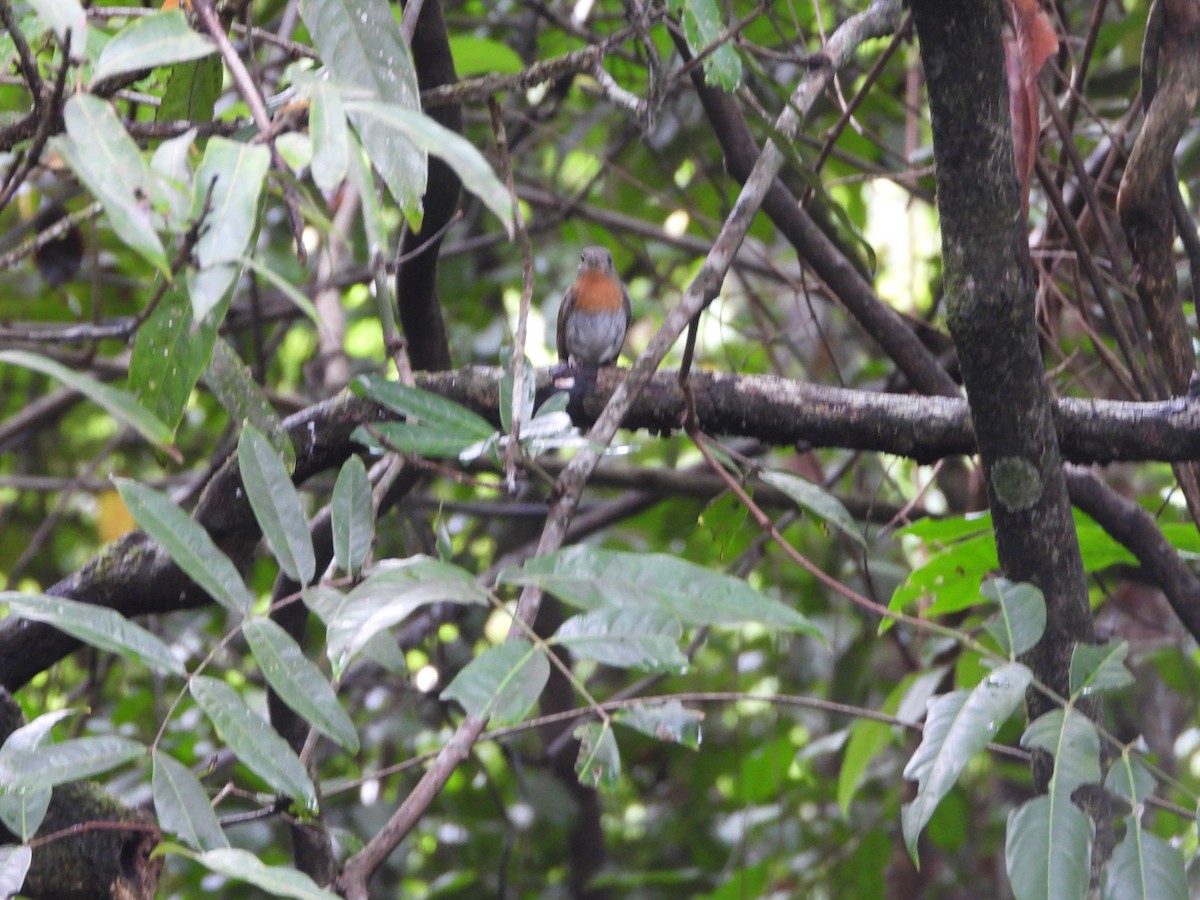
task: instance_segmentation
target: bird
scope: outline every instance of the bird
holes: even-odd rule
[[[557,325],[557,349],[561,364],[594,368],[614,363],[620,353],[631,317],[631,305],[628,291],[616,273],[610,250],[600,246],[590,246],[583,249],[576,279],[566,292],[559,310]]]

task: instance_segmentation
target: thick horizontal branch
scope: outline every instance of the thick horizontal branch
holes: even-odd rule
[[[830,447],[883,452],[927,463],[949,456],[975,453],[975,441],[967,405],[964,399],[881,393],[824,386],[769,376],[704,373],[691,376],[690,384],[702,429],[708,433],[753,438],[774,446]],[[1200,400],[1185,397],[1150,403],[1062,398],[1056,402],[1055,419],[1064,458],[1079,464],[1125,461],[1174,461],[1200,458]],[[419,385],[471,408],[492,420],[497,421],[499,369],[477,367],[418,378]],[[673,371],[653,377],[622,423],[627,428],[663,433],[679,428],[684,412],[684,398]],[[624,375],[616,368],[602,371],[572,408],[582,426],[601,410]],[[542,398],[554,390],[548,371],[539,372],[538,393]]]

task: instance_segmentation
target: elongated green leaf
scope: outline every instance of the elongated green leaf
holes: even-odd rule
[[[1127,816],[1125,837],[1116,847],[1105,871],[1103,896],[1104,900],[1188,900],[1188,891],[1184,860],[1179,850],[1143,828],[1138,816]]]
[[[7,897],[17,894],[24,882],[32,861],[32,850],[27,846],[4,845],[0,847],[0,896]]]
[[[350,752],[355,753],[359,748],[358,736],[352,721],[339,702],[335,693],[318,668],[305,657],[301,649],[282,627],[267,618],[256,617],[247,620],[243,625],[242,631],[265,678],[284,702],[318,730]]]
[[[140,404],[173,429],[181,420],[192,390],[208,365],[217,335],[216,317],[210,317],[198,325],[193,324],[190,300],[182,284],[177,283],[167,289],[160,302],[137,332],[130,363],[129,384]]]
[[[295,451],[281,419],[246,365],[223,337],[217,337],[212,347],[210,364],[204,374],[204,381],[228,412],[233,421],[248,422],[267,438],[269,444],[283,459],[289,471],[294,467]]]
[[[194,676],[188,686],[194,699],[241,762],[275,789],[288,796],[304,802],[312,810],[317,804],[315,789],[302,763],[284,739],[277,734],[264,719],[249,709],[234,690],[219,680],[206,676]]]
[[[564,622],[555,635],[555,641],[578,656],[593,659],[613,666],[665,671],[679,671],[687,666],[687,658],[678,647],[683,628],[677,617],[658,611],[621,608],[594,610],[571,618]]]
[[[759,474],[760,480],[777,488],[810,513],[837,528],[861,546],[866,548],[867,542],[861,530],[841,501],[822,487],[790,473],[775,471],[765,471]]]
[[[538,585],[568,603],[586,609],[631,607],[653,609],[675,616],[687,625],[723,625],[757,622],[820,637],[820,633],[801,613],[756,591],[740,579],[713,572],[668,554],[645,554],[607,550],[581,545],[527,561],[523,566],[502,571],[499,583]]]
[[[350,144],[348,124],[339,93],[329,82],[322,79],[314,82],[310,116],[310,131],[313,143],[313,154],[311,169],[314,182],[322,191],[332,191],[346,178],[349,165]]]
[[[406,660],[396,643],[385,631],[376,635],[366,641],[361,652],[379,665],[386,671],[395,674],[403,674],[408,672]],[[340,591],[328,587],[316,586],[304,589],[302,598],[306,606],[328,626],[334,619],[346,601],[346,596]],[[326,654],[331,661],[335,676],[340,676],[348,660],[338,654],[343,664],[340,669],[334,654]]]
[[[359,457],[353,456],[343,465],[336,482],[331,501],[331,520],[334,554],[339,568],[348,574],[357,575],[368,555],[375,535],[375,524],[371,490],[366,467]]]
[[[108,102],[87,94],[75,94],[66,102],[64,114],[67,136],[53,139],[52,145],[79,178],[103,205],[107,216],[119,238],[167,276],[169,269],[163,245],[157,234],[149,201],[153,191],[149,168],[141,152]]]
[[[1050,789],[1050,793],[1068,802],[1072,792],[1080,785],[1099,782],[1101,777],[1100,764],[1100,740],[1095,727],[1089,719],[1073,708],[1064,709],[1058,708],[1046,713],[1030,724],[1021,739],[1022,746],[1044,748],[1053,756],[1055,763]]]
[[[489,649],[466,665],[444,690],[441,697],[459,702],[470,715],[486,719],[490,717],[496,725],[511,725],[522,721],[536,702],[548,679],[550,665],[543,652],[523,639],[514,639]]]
[[[574,735],[581,742],[576,762],[576,772],[581,783],[603,790],[612,791],[617,785],[621,768],[618,747],[610,724],[606,722],[587,722],[577,728]]]
[[[383,630],[401,622],[419,608],[435,603],[446,602],[482,605],[488,604],[488,595],[467,572],[451,564],[420,556],[399,562],[389,561],[378,568],[346,597],[328,621],[327,653],[336,675]]]
[[[55,361],[33,353],[18,350],[0,351],[0,362],[35,370],[53,378],[68,388],[84,395],[147,439],[165,449],[171,448],[173,430],[143,407],[129,394],[95,380],[87,375],[68,368]]]
[[[180,675],[185,674],[184,667],[167,646],[153,634],[112,609],[44,594],[27,594],[5,591],[0,593],[0,603],[7,603],[12,616],[48,624],[90,645],[109,652],[115,653],[159,671]]]
[[[375,100],[385,100],[411,110],[419,109],[419,89],[410,51],[385,0],[302,0],[298,7],[315,45],[336,84],[349,86]],[[372,162],[395,200],[414,227],[419,227],[419,203],[426,186],[427,162],[425,153],[410,140],[385,124],[361,114],[350,117]]]
[[[92,83],[113,75],[201,58],[217,51],[216,45],[190,28],[182,11],[174,10],[135,19],[106,44],[93,70]]]
[[[993,671],[971,691],[957,691],[942,695],[930,702],[921,743],[905,767],[904,778],[920,782],[916,798],[904,807],[902,813],[903,834],[910,853],[917,860],[917,839],[943,797],[954,785],[971,758],[983,749],[1020,703],[1032,676],[1028,668],[1018,663],[1010,663]]]
[[[152,178],[152,199],[156,210],[164,213],[170,229],[174,231],[184,231],[189,225],[188,213],[190,208],[192,189],[192,172],[190,162],[190,153],[198,135],[198,129],[191,128],[176,137],[162,141],[152,155],[150,163]]]
[[[196,124],[212,122],[216,100],[220,94],[224,69],[222,60],[216,55],[172,66],[160,105],[155,116],[156,121],[187,121]]]
[[[1132,807],[1141,804],[1154,792],[1156,780],[1140,759],[1132,754],[1128,748],[1124,748],[1121,755],[1111,764],[1105,779],[1105,788],[1115,795],[1128,801]]]
[[[457,430],[450,431],[444,426],[411,425],[407,423],[384,422],[366,426],[358,426],[350,437],[359,444],[372,450],[392,450],[396,452],[432,459],[445,458],[451,459],[465,457],[470,449],[480,444],[479,440],[468,436]],[[470,456],[475,459],[480,454],[476,453]]]
[[[266,538],[282,569],[291,579],[305,585],[311,581],[315,572],[315,557],[306,517],[299,497],[283,460],[266,439],[252,424],[245,424],[238,446],[238,458],[242,481],[252,508]]]
[[[1089,882],[1090,848],[1094,827],[1091,819],[1070,802],[1055,802],[1050,796],[1040,796],[1011,812],[1008,818],[1005,849],[1006,865],[1012,889],[1017,900],[1082,900],[1086,895]]]
[[[85,11],[78,0],[30,0],[30,4],[44,23],[52,29],[60,42],[64,41],[69,30],[71,36],[70,56],[74,60],[80,60],[86,48],[88,24]]]
[[[360,396],[366,396],[402,415],[409,421],[428,426],[443,426],[447,432],[456,432],[475,440],[483,439],[494,433],[495,429],[489,422],[470,410],[435,393],[370,376],[359,376],[351,385],[351,389]]]
[[[200,271],[189,272],[188,283],[195,321],[200,322],[214,309],[232,286],[240,270],[239,259],[244,256],[257,226],[259,202],[270,161],[270,152],[265,146],[240,143],[213,136],[207,144],[205,155],[195,176],[191,215],[196,221],[202,216],[211,187],[210,210],[204,219],[205,227],[197,243],[195,254]]]
[[[614,721],[661,741],[672,741],[696,751],[700,745],[700,723],[704,717],[703,711],[684,707],[677,699],[660,703],[647,703],[615,711],[613,717]]]
[[[42,788],[15,791],[11,792],[0,790],[0,821],[22,841],[27,841],[37,832],[45,816],[52,797],[52,788],[47,786]],[[8,772],[8,776],[0,774],[0,781],[10,778],[16,782],[20,782],[20,776],[13,765],[19,768],[21,755],[34,752],[45,743],[54,724],[73,714],[75,710],[65,709],[41,715],[32,722],[13,731],[0,748],[0,773]]]
[[[205,529],[172,502],[168,496],[152,488],[126,479],[114,478],[114,482],[128,510],[140,527],[163,547],[179,567],[215,600],[232,611],[245,614],[253,603],[254,598],[232,562],[215,544]]]
[[[720,6],[713,0],[669,0],[668,7],[673,14],[681,16],[685,35],[689,48],[694,55],[710,51],[703,63],[707,82],[729,92],[734,91],[742,80],[742,65],[736,47],[728,41],[712,48],[726,30],[721,18]]]
[[[364,123],[372,120],[393,136],[394,143],[401,137],[427,153],[438,156],[458,175],[466,189],[477,196],[501,221],[511,238],[514,233],[512,198],[486,159],[472,143],[418,110],[404,108],[393,103],[352,99],[344,104],[369,150],[371,146],[363,132]]]
[[[275,897],[293,898],[297,900],[340,900],[339,896],[317,886],[306,874],[287,867],[265,865],[252,853],[238,848],[226,848],[212,849],[200,854],[181,852],[181,848],[167,848],[169,852],[176,852],[194,859],[211,871],[249,883]]]
[[[1077,644],[1073,652],[1070,667],[1070,689],[1072,698],[1125,687],[1133,683],[1134,679],[1125,662],[1129,647],[1125,640],[1098,645]]]
[[[1044,598],[1040,590],[1034,585],[1026,583],[1014,583],[1002,578],[997,578],[982,584],[981,594],[997,603],[1000,608],[999,614],[985,625],[1004,653],[1014,657],[1024,653],[1037,644],[1045,630],[1046,618],[1046,608]]]
[[[160,827],[176,835],[190,845],[199,849],[215,849],[229,846],[228,841],[212,808],[203,787],[190,770],[171,757],[161,752],[154,752],[152,786],[155,809]]]
[[[99,736],[73,739],[40,747],[35,750],[4,754],[4,765],[0,766],[0,791],[32,791],[89,778],[117,767],[144,754],[146,748],[137,742],[114,736]]]

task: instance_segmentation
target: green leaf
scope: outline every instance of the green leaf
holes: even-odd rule
[[[499,413],[502,430],[509,435],[512,431],[513,395],[514,381],[514,361],[511,348],[503,348],[501,355],[503,374],[500,381],[499,402]],[[523,438],[527,427],[531,426],[534,415],[534,407],[536,396],[536,379],[530,374],[535,370],[531,361],[525,356],[524,361],[526,375],[523,379],[523,393],[519,410]]]
[[[315,728],[351,753],[356,753],[359,748],[358,736],[352,721],[339,702],[337,696],[318,668],[305,657],[301,649],[284,629],[270,619],[255,617],[243,622],[242,631],[266,680],[284,702]]]
[[[1122,751],[1121,755],[1112,762],[1105,779],[1105,788],[1111,793],[1126,800],[1133,806],[1141,805],[1154,791],[1157,781],[1143,762],[1126,747]]]
[[[862,547],[867,547],[866,538],[846,508],[837,498],[822,487],[790,473],[775,471],[763,471],[758,476],[761,480],[783,492],[801,507],[813,515],[836,527]]]
[[[389,230],[384,219],[380,199],[372,169],[361,145],[355,136],[350,135],[350,154],[348,160],[348,177],[358,192],[362,206],[362,221],[367,244],[368,258],[375,258],[377,254],[384,252],[390,245]]]
[[[1030,724],[1021,739],[1021,745],[1029,748],[1036,747],[1046,750],[1053,756],[1055,763],[1050,788],[1051,795],[1068,802],[1073,791],[1082,784],[1098,783],[1101,778],[1099,736],[1093,723],[1075,708],[1051,710]]]
[[[1143,828],[1137,815],[1127,816],[1125,837],[1115,848],[1104,873],[1103,900],[1188,900],[1188,891],[1184,858],[1179,850]]]
[[[217,335],[216,317],[209,317],[197,325],[193,324],[190,299],[182,285],[177,283],[167,289],[161,300],[137,332],[130,362],[129,385],[141,405],[174,429],[181,420],[191,393],[208,364]]]
[[[681,15],[686,40],[693,55],[699,55],[720,39],[726,29],[721,17],[721,10],[715,0],[668,0],[668,8],[673,15]],[[707,82],[729,92],[734,91],[740,84],[742,77],[742,66],[740,57],[732,42],[726,41],[705,58],[703,63]]]
[[[248,422],[266,437],[272,449],[281,456],[289,472],[295,465],[295,450],[280,418],[246,365],[223,337],[217,337],[212,347],[210,363],[204,375],[205,382],[234,421]]]
[[[365,465],[358,456],[352,456],[343,465],[334,487],[331,502],[331,519],[334,554],[339,568],[347,574],[358,575],[370,551],[375,536],[375,515],[370,485]]]
[[[407,672],[407,665],[404,655],[387,633],[378,633],[367,640],[363,646],[361,653],[380,665],[384,670],[394,674],[403,674]],[[301,596],[304,604],[328,626],[334,619],[346,600],[345,594],[333,588],[317,586],[304,589]],[[334,674],[339,676],[348,660],[343,657],[339,657],[343,664],[340,670],[333,654],[327,654],[333,664]]]
[[[1082,900],[1086,896],[1089,882],[1090,848],[1094,827],[1090,818],[1069,801],[1056,803],[1050,796],[1039,796],[1011,812],[1008,817],[1005,850],[1006,868],[1016,900]]]
[[[213,120],[216,101],[221,92],[224,67],[220,57],[214,55],[194,61],[177,64],[171,68],[160,106],[156,112],[155,120],[159,122],[183,121],[195,124],[208,123]]]
[[[38,830],[45,816],[52,797],[52,788],[48,786],[35,789],[9,792],[0,789],[0,821],[22,841],[28,841]],[[54,724],[73,714],[75,710],[65,709],[41,715],[32,722],[13,731],[0,748],[0,773],[13,771],[14,763],[19,767],[22,754],[34,752],[47,741]],[[17,772],[16,781],[21,777]]]
[[[166,846],[164,850],[192,858],[210,870],[225,876],[249,883],[275,897],[293,898],[297,900],[340,900],[339,896],[317,886],[308,876],[292,868],[265,865],[254,854],[242,849],[232,848],[211,849],[199,854],[188,852],[176,846]]]
[[[92,84],[113,75],[197,59],[216,52],[217,46],[190,28],[182,11],[174,10],[135,19],[108,42],[101,53],[92,74]]]
[[[442,700],[457,700],[470,715],[484,719],[491,718],[496,725],[511,725],[522,721],[537,701],[549,677],[550,665],[543,651],[523,639],[513,639],[487,650],[465,666],[442,692]]]
[[[944,550],[933,552],[926,563],[914,570],[895,591],[889,605],[890,610],[902,610],[924,596],[934,600],[923,612],[928,616],[943,615],[969,608],[982,602],[979,586],[999,565],[994,538],[990,529],[957,541]]]
[[[159,826],[199,849],[213,849],[230,846],[212,807],[204,788],[190,770],[168,755],[161,752],[153,752],[152,786],[155,809]]]
[[[245,255],[257,226],[259,202],[270,162],[270,152],[265,146],[240,143],[219,137],[211,137],[208,142],[204,156],[194,180],[194,189],[190,213],[193,220],[199,220],[203,214],[211,186],[211,202],[195,251],[199,269],[188,273],[188,284],[195,322],[203,321],[232,287],[240,271],[240,259]]]
[[[956,691],[942,695],[930,702],[921,742],[904,769],[903,778],[919,781],[917,796],[902,809],[902,825],[906,844],[913,859],[917,861],[917,839],[942,799],[954,785],[971,758],[983,749],[1021,702],[1032,675],[1029,669],[1018,663],[1008,663],[989,674],[972,691]]]
[[[469,35],[457,34],[450,37],[449,42],[456,73],[460,79],[487,73],[511,74],[521,71],[526,66],[519,55],[504,43],[494,39]]]
[[[40,747],[35,750],[5,754],[0,769],[0,792],[32,791],[86,779],[115,768],[143,755],[146,748],[137,742],[114,736],[99,736],[73,739]]]
[[[980,593],[1000,606],[1000,612],[985,624],[986,629],[998,643],[1002,652],[1014,658],[1026,652],[1038,643],[1044,633],[1046,622],[1046,606],[1042,592],[1034,585],[1027,583],[1015,583],[1003,578],[997,578],[986,582],[981,586]]]
[[[370,376],[359,376],[350,387],[356,394],[370,398],[405,417],[409,422],[427,426],[441,426],[448,432],[456,432],[475,440],[484,439],[496,431],[489,422],[466,408],[435,393]]]
[[[9,897],[17,894],[24,882],[32,861],[32,849],[26,846],[2,845],[0,849],[0,897]]]
[[[285,740],[261,717],[251,710],[231,687],[218,680],[207,676],[197,675],[189,682],[189,689],[194,699],[241,762],[275,789],[285,795],[302,801],[311,810],[316,808],[317,801],[315,789],[304,766]]]
[[[652,702],[618,710],[613,715],[613,720],[658,740],[678,743],[692,750],[698,750],[700,745],[700,723],[705,715],[699,710],[686,708],[677,699],[664,702]]]
[[[821,633],[801,614],[783,604],[756,591],[740,579],[713,572],[672,555],[623,552],[578,545],[526,561],[522,566],[506,569],[499,576],[498,583],[539,586],[568,603],[584,609],[619,608],[648,608],[675,616],[686,625],[728,625],[752,622],[794,630],[818,638]]]
[[[480,440],[470,438],[459,431],[451,431],[442,426],[411,425],[407,423],[383,422],[367,426],[358,426],[351,434],[352,440],[371,450],[379,451],[388,450],[431,459],[442,458],[465,458],[471,449],[480,445]],[[471,454],[471,459],[476,458],[479,454]]]
[[[316,80],[313,86],[309,125],[313,146],[311,169],[314,183],[323,191],[333,191],[347,176],[349,164],[350,144],[348,125],[339,93],[327,80]]]
[[[347,99],[345,106],[370,152],[372,144],[363,133],[363,124],[372,121],[387,134],[393,135],[393,144],[402,138],[424,151],[440,157],[458,175],[466,189],[477,196],[501,220],[511,240],[514,233],[512,197],[481,152],[463,137],[421,112],[390,103]],[[372,158],[378,168],[379,162],[372,152]]]
[[[164,214],[170,229],[183,232],[190,224],[188,217],[193,182],[190,161],[191,149],[198,136],[198,129],[191,128],[176,137],[162,141],[152,155],[150,163],[152,178],[152,201],[156,210]]]
[[[688,659],[677,646],[682,634],[682,625],[676,617],[653,609],[599,609],[570,618],[562,624],[556,633],[554,642],[564,647],[577,656],[596,660],[612,666],[660,671],[680,671],[687,666]]]
[[[609,722],[587,722],[577,728],[574,735],[581,742],[576,762],[576,772],[581,783],[602,790],[611,791],[616,789],[620,773],[620,757],[616,741]]]
[[[496,433],[491,424],[471,411],[436,394],[376,378],[359,377],[350,386],[356,394],[370,398],[405,417],[404,423],[387,422],[356,428],[351,438],[368,447],[383,449],[379,440],[399,452],[434,458],[459,457],[469,449],[493,438]]]
[[[79,60],[85,51],[88,33],[88,25],[85,11],[78,0],[30,0],[30,4],[43,22],[53,30],[60,43],[65,40],[68,30],[71,35],[71,43],[69,55],[73,60]]]
[[[419,110],[419,89],[410,51],[385,0],[302,0],[298,8],[317,50],[336,84],[351,86],[368,97],[398,105],[410,110]],[[419,227],[420,200],[425,191],[428,159],[423,151],[393,129],[364,115],[356,114],[350,117],[372,162],[395,200],[414,227]]]
[[[113,478],[114,482],[128,510],[140,527],[164,548],[178,566],[217,602],[234,612],[245,614],[254,602],[253,596],[230,559],[218,548],[207,531],[170,500],[168,496],[152,488],[127,479]]]
[[[1135,680],[1125,663],[1129,648],[1125,640],[1097,645],[1077,644],[1072,653],[1069,682],[1072,699],[1128,686]]]
[[[0,351],[0,362],[35,370],[55,379],[66,387],[83,395],[103,408],[117,419],[132,428],[148,440],[164,449],[173,449],[171,445],[173,430],[143,407],[129,394],[98,381],[83,373],[68,368],[55,361],[33,353],[19,350]]]
[[[464,570],[451,564],[417,555],[396,565],[392,560],[382,564],[347,596],[328,621],[327,654],[337,674],[383,630],[401,622],[419,608],[435,603],[447,602],[486,605],[489,599],[487,592]]]
[[[155,229],[150,201],[153,191],[149,168],[140,150],[108,102],[87,94],[74,94],[65,105],[64,114],[67,136],[52,139],[51,144],[77,176],[102,204],[113,228],[120,240],[138,252],[165,276],[169,276],[169,269],[163,246]]]
[[[150,632],[110,608],[43,594],[27,594],[3,590],[0,594],[0,603],[7,603],[12,616],[19,618],[48,624],[90,645],[141,663],[154,670],[179,675],[185,674],[184,668],[167,645]]]
[[[238,444],[238,460],[243,486],[265,537],[281,568],[291,579],[303,585],[310,583],[315,573],[315,556],[305,513],[284,461],[272,447],[264,435],[251,424],[246,423]]]

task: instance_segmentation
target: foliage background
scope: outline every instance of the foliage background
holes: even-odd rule
[[[914,727],[930,694],[979,683],[982,658],[942,635],[900,626],[888,630],[812,576],[774,543],[681,431],[623,432],[591,481],[573,538],[614,549],[666,553],[732,575],[809,617],[825,640],[754,624],[687,631],[687,671],[649,675],[578,660],[573,669],[592,697],[677,696],[705,715],[696,749],[618,729],[621,776],[599,793],[576,783],[570,724],[534,726],[476,745],[371,884],[380,896],[1006,897],[1005,824],[1010,811],[1035,794],[1019,720],[1000,727],[994,749],[974,759],[924,830],[918,871],[905,850],[899,809],[914,793],[901,774],[919,739]],[[623,5],[445,2],[446,27],[459,78],[512,74],[619,34],[603,55],[604,78],[579,66],[546,83],[495,92],[530,245],[533,293],[525,352],[536,368],[552,364],[554,317],[583,245],[609,246],[634,302],[625,360],[634,360],[699,270],[740,190],[671,35],[679,6],[652,7],[641,37]],[[782,177],[844,257],[950,367],[930,134],[919,53],[907,19],[899,37],[868,41],[823,93],[786,154]],[[1061,190],[1116,295],[1130,260],[1108,260],[1102,232],[1121,229],[1114,206],[1121,161],[1136,129],[1139,60],[1148,7],[1064,1],[1051,11],[1063,45],[1042,81],[1070,125],[1065,135],[1048,126],[1039,150],[1051,180],[1033,186],[1029,226],[1042,354],[1055,396],[1137,399],[1130,370],[1153,360],[1125,358],[1045,192]],[[202,382],[183,408],[172,459],[101,409],[28,368],[0,365],[0,568],[10,590],[43,591],[81,568],[134,524],[108,478],[117,474],[169,490],[186,509],[237,443],[241,421]],[[722,435],[739,475],[764,467],[800,475],[850,510],[864,543],[755,480],[748,487],[792,548],[846,587],[884,606],[907,578],[916,601],[907,612],[941,601],[946,625],[974,634],[987,611],[945,608],[998,567],[991,535],[958,540],[988,503],[977,461],[751,442]],[[222,331],[280,417],[334,396],[352,375],[390,372],[363,214],[345,188],[322,192],[303,163],[269,178],[253,243],[254,258],[311,299],[339,339],[324,347],[313,324],[280,289],[248,269],[234,290]],[[509,627],[504,610],[446,604],[424,610],[392,630],[408,668],[392,672],[366,661],[350,669],[338,690],[363,744],[355,755],[322,741],[313,758],[339,860],[368,841],[415,784],[418,768],[373,775],[445,746],[462,713],[437,693]],[[765,214],[757,216],[697,334],[698,369],[903,394],[912,386]],[[1082,515],[1076,518],[1098,637],[1128,640],[1135,682],[1105,701],[1102,722],[1123,742],[1142,736],[1148,755],[1172,780],[1145,821],[1193,858],[1197,772],[1195,645],[1135,558]],[[29,340],[32,330],[127,321],[147,309],[156,274],[99,216],[83,222],[81,269],[59,286],[17,248],[39,228],[38,211],[51,201],[81,212],[93,199],[49,151],[0,213],[0,344],[35,349],[99,380],[128,386],[130,340]],[[165,720],[162,747],[188,766],[217,765],[203,780],[225,817],[230,840],[272,866],[293,864],[284,818],[270,813],[269,787],[235,762],[178,680],[96,650],[83,650],[13,688],[27,718],[67,707],[87,710],[55,727],[57,738],[115,734],[150,743]],[[513,493],[493,461],[439,462],[376,522],[375,559],[439,555],[485,580],[537,543],[560,453],[524,467]],[[453,366],[495,365],[514,338],[524,281],[521,249],[475,195],[468,194],[441,247],[437,281]],[[761,144],[797,82],[819,67],[823,40],[856,5],[731,3],[695,50],[721,36],[710,79],[736,63],[733,98]],[[1169,463],[1140,461],[1098,468],[1105,482],[1151,514],[1187,563],[1200,548]],[[234,17],[262,31],[231,33],[266,97],[286,87],[294,54],[265,42],[266,32],[312,47],[293,3],[253,2]],[[226,608],[213,605],[143,620],[192,670],[238,622]],[[116,110],[144,149],[154,145],[155,105],[184,64],[155,69],[112,95]],[[172,857],[159,896],[258,896],[255,889]],[[209,671],[265,711],[265,679],[238,636],[217,649]],[[62,52],[32,7],[5,4],[51,79]],[[483,92],[463,104],[464,134],[506,176]],[[0,108],[11,124],[29,111],[31,97],[6,34]],[[308,122],[305,106],[275,112],[282,158],[304,160]],[[214,117],[238,141],[253,135],[250,112],[228,75]],[[105,776],[108,789],[131,804],[150,805],[149,766],[136,764]],[[279,568],[264,551],[244,574],[264,609]],[[328,503],[337,469],[329,467],[302,485],[309,516]],[[1099,205],[1080,200],[1064,139],[1088,161]],[[129,20],[93,3],[88,41],[114,33]],[[298,260],[285,191],[299,191],[308,262]],[[403,222],[395,203],[380,190],[389,259]],[[1189,202],[1195,129],[1186,130],[1176,160]],[[323,660],[324,633],[314,619],[304,643],[309,658]],[[586,706],[557,684],[542,709]],[[572,613],[547,599],[539,633]],[[7,167],[18,167],[29,136],[7,141]],[[682,342],[663,364],[679,367]],[[496,592],[511,611],[512,587]]]

